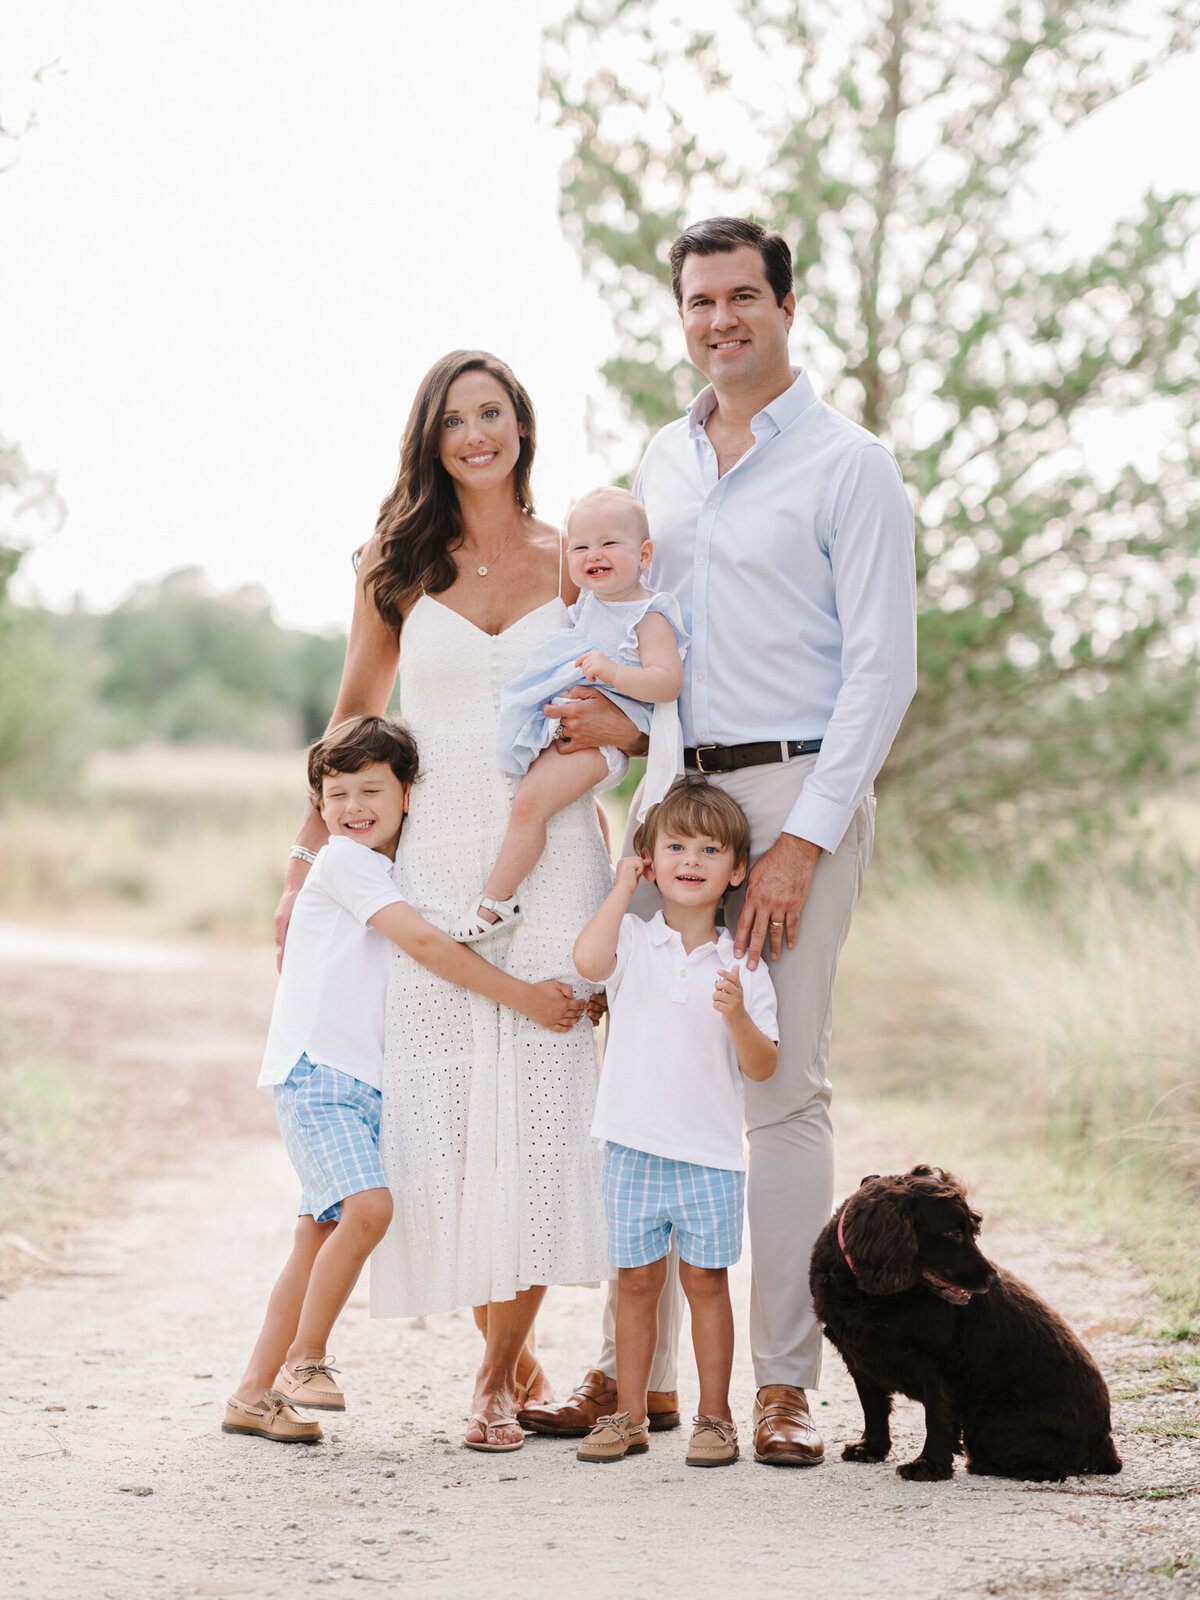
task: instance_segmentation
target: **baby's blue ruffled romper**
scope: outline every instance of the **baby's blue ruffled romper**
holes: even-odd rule
[[[650,733],[655,708],[602,683],[591,684],[574,663],[589,650],[599,650],[614,661],[640,666],[635,627],[649,611],[659,611],[672,626],[681,657],[685,659],[689,641],[675,596],[665,591],[630,601],[608,602],[586,590],[568,612],[570,625],[549,636],[529,653],[524,672],[501,690],[497,730],[497,763],[505,771],[523,776],[536,756],[549,746],[560,726],[541,712],[542,705],[563,696],[565,690],[578,685],[594,687],[610,698],[643,733]],[[603,747],[610,773],[596,788],[597,793],[619,784],[628,768],[628,758],[613,747]]]

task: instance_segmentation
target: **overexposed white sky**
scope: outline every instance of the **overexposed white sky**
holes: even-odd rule
[[[305,0],[40,0],[0,14],[0,116],[12,127],[32,104],[39,120],[0,190],[0,433],[20,442],[32,466],[55,472],[70,515],[61,533],[41,543],[23,567],[26,596],[108,607],[138,582],[186,564],[202,565],[220,587],[259,581],[273,596],[281,621],[307,626],[346,624],[351,598],[350,551],[366,537],[395,471],[399,437],[417,381],[445,349],[482,344],[511,362],[539,411],[538,505],[552,521],[610,470],[585,447],[584,406],[603,390],[595,369],[614,347],[609,318],[558,228],[557,175],[567,141],[536,119],[540,31],[567,0],[459,0],[451,7],[355,0],[335,8]],[[1190,56],[1056,144],[1037,166],[1043,204],[1081,249],[1094,246],[1147,187],[1200,189],[1200,142],[1193,137],[1200,61]],[[33,71],[57,58],[62,65],[31,85]]]

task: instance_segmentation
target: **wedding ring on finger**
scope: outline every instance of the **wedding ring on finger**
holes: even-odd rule
[[[779,928],[784,926],[784,922],[781,920],[770,919],[769,925],[774,928]]]

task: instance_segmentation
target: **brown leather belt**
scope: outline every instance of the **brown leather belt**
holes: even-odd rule
[[[684,749],[684,764],[686,769],[704,774],[721,774],[751,766],[788,761],[794,757],[815,753],[821,749],[822,739],[768,741],[731,746],[706,745]]]

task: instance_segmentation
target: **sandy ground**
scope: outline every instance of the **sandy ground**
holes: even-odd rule
[[[790,1591],[836,1600],[884,1590],[900,1600],[982,1595],[1175,1596],[1200,1594],[1200,1441],[1200,1401],[1192,1388],[1115,1403],[1118,1445],[1127,1469],[1117,1478],[1036,1487],[957,1475],[945,1485],[904,1484],[892,1464],[917,1452],[922,1432],[919,1408],[899,1403],[893,1463],[844,1465],[839,1446],[860,1433],[857,1398],[833,1350],[814,1407],[830,1452],[819,1470],[769,1470],[747,1457],[726,1471],[700,1472],[684,1468],[685,1431],[655,1435],[649,1455],[602,1470],[576,1463],[571,1444],[535,1437],[516,1455],[478,1456],[459,1445],[479,1343],[468,1312],[418,1323],[368,1321],[363,1285],[335,1340],[352,1407],[311,1450],[220,1434],[223,1400],[237,1378],[272,1279],[287,1251],[296,1183],[271,1132],[269,1100],[251,1091],[273,980],[268,956],[46,940],[35,950],[0,929],[0,986],[7,1021],[57,1055],[84,1058],[132,1107],[127,1152],[141,1148],[144,1173],[111,1192],[102,1212],[1,1301],[0,1594],[13,1600],[217,1596],[360,1595],[365,1584],[443,1596],[709,1596]],[[1164,1353],[1138,1329],[1155,1321],[1149,1286],[1103,1243],[1034,1228],[989,1174],[978,1174],[972,1195],[985,1214],[984,1248],[1061,1307],[1100,1360],[1115,1390],[1159,1387],[1151,1367]],[[540,1323],[543,1361],[561,1392],[575,1383],[596,1352],[598,1292],[551,1290]],[[838,1107],[840,1189],[921,1158],[953,1162],[932,1131],[926,1150],[887,1149],[866,1108]],[[734,1372],[734,1411],[747,1434],[754,1385],[743,1340]],[[748,1273],[743,1263],[734,1282],[740,1328],[745,1328]],[[695,1403],[695,1372],[684,1362],[682,1406]]]

